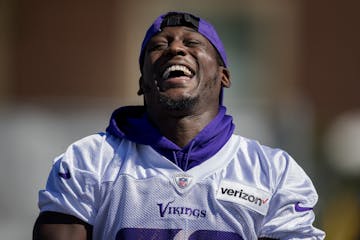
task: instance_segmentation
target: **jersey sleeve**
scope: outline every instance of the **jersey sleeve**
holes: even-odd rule
[[[276,186],[275,191],[271,199],[268,213],[265,217],[263,226],[259,237],[267,237],[284,240],[287,239],[324,239],[325,235],[324,232],[314,227],[313,223],[315,219],[315,215],[313,209],[318,200],[318,196],[311,180],[299,165],[288,155],[288,154],[283,153],[279,158],[275,159],[274,169]]]
[[[73,144],[67,149],[65,153],[55,159],[44,190],[39,190],[39,200],[38,205],[41,211],[53,211],[71,215],[91,224],[93,224],[97,209],[97,205],[100,194],[100,188],[98,168],[97,164],[99,155],[96,150],[98,147],[94,141],[87,139]]]

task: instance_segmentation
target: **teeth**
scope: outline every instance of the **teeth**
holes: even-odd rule
[[[178,65],[173,65],[169,67],[164,71],[162,78],[163,76],[163,79],[167,79],[169,76],[171,72],[176,71],[182,71],[185,75],[186,76],[191,76],[192,73],[191,72],[186,66]]]

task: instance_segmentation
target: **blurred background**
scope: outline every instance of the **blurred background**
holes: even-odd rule
[[[273,0],[215,0],[172,1],[168,0],[136,1],[123,0],[83,1],[0,0],[0,239],[30,239],[33,225],[38,213],[37,204],[37,192],[44,187],[53,159],[64,151],[70,143],[87,135],[105,130],[112,111],[119,106],[142,104],[142,98],[137,96],[139,72],[137,59],[141,42],[147,28],[159,14],[172,10],[190,11],[212,22],[218,30],[227,50],[233,86],[225,91],[225,104],[234,118],[237,133],[247,137],[257,139],[264,144],[284,149],[290,153],[312,178],[320,196],[316,211],[316,225],[327,232],[327,239],[360,239],[360,60],[359,1],[309,0]]]

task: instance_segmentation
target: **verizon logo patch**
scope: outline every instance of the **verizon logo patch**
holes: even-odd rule
[[[220,200],[237,203],[257,212],[265,216],[268,212],[271,195],[269,192],[261,190],[256,188],[241,184],[227,181],[222,181],[217,192],[216,198]]]

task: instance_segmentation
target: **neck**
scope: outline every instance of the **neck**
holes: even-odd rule
[[[218,112],[218,109],[215,110],[195,114],[191,114],[181,115],[178,113],[171,112],[159,113],[152,113],[148,112],[150,120],[159,130],[161,134],[167,138],[180,147],[183,147],[187,145],[203,128],[209,124],[212,119],[214,119]]]

